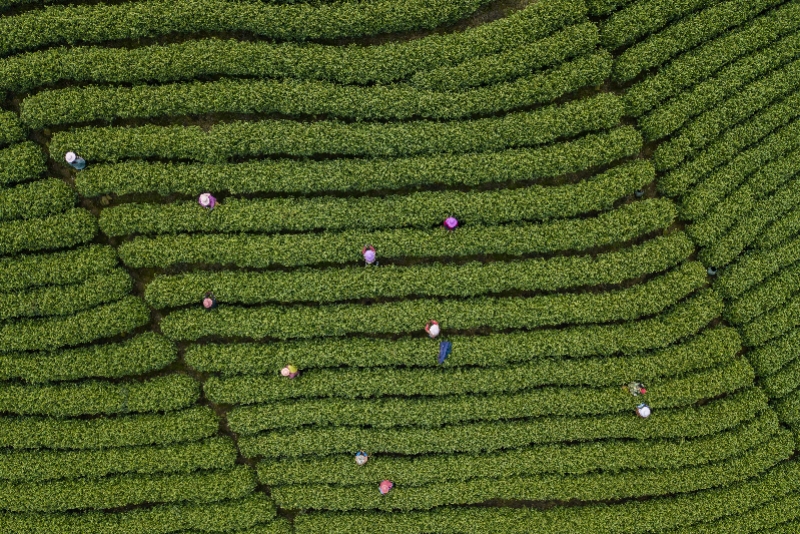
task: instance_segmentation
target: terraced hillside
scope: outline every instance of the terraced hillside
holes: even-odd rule
[[[0,293],[0,532],[18,534],[363,534],[381,531],[403,534],[794,533],[800,526],[800,279],[800,0],[123,0],[110,3],[0,0]],[[81,171],[66,164],[70,151],[89,162]],[[443,331],[434,341],[423,330],[433,318]],[[379,262],[365,266],[364,246],[374,246]],[[638,380],[647,392],[635,397],[622,386]],[[438,360],[441,340],[453,343],[445,362]],[[203,192],[217,198],[212,210],[198,204]],[[280,375],[287,363],[301,370],[294,380]],[[210,292],[219,306],[206,310],[200,302]],[[353,461],[357,450],[370,454],[366,466]],[[641,402],[653,409],[648,418],[636,417]],[[386,495],[377,489],[384,479],[395,484]],[[449,216],[459,220],[454,231],[442,226]]]

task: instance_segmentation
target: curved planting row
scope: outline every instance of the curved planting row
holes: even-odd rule
[[[380,177],[380,189],[392,190],[430,186],[474,187],[484,184],[532,181],[565,175],[605,166],[638,153],[642,145],[641,134],[631,127],[619,127],[612,130],[542,147],[504,150],[493,152],[383,159],[338,159],[314,161],[284,159],[272,160],[256,160],[240,163],[170,163],[131,160],[113,164],[96,164],[76,175],[76,187],[82,195],[90,197],[106,193],[125,194],[154,192],[164,195],[174,193],[199,194],[205,191],[229,192],[233,194],[272,193],[364,192],[376,190],[375,175]],[[596,194],[587,192],[586,199]],[[592,188],[588,182],[583,188]],[[580,191],[580,187],[571,190]]]
[[[799,6],[792,0],[544,0],[539,2],[301,1],[160,0],[67,6],[6,0],[0,22],[0,90],[10,92],[0,112],[0,388],[0,530],[12,532],[309,534],[342,532],[669,533],[788,531],[797,519],[790,505],[800,492],[793,457],[800,419],[800,291],[796,165]],[[442,332],[427,339],[425,324],[433,319]],[[365,466],[353,461],[356,450],[370,454]],[[72,151],[84,160],[60,163]]]
[[[781,421],[796,430],[800,379],[796,357],[800,319],[800,304],[796,270],[800,260],[798,206],[797,130],[798,88],[795,83],[797,30],[800,25],[800,10],[795,2],[676,2],[663,8],[674,15],[691,4],[700,11],[621,53],[613,70],[620,79],[631,79],[639,69],[670,53],[670,35],[681,29],[692,36],[684,41],[690,45],[696,37],[708,41],[675,59],[655,73],[635,82],[624,97],[628,112],[636,117],[646,140],[666,139],[655,149],[653,161],[658,173],[658,189],[679,201],[678,218],[687,222],[686,232],[700,250],[697,257],[716,277],[713,287],[725,301],[724,318],[737,327],[759,383]],[[786,500],[749,513],[690,528],[677,529],[669,532],[753,532],[760,529],[791,530],[792,515],[785,512]],[[653,1],[639,3],[612,16],[607,24],[612,34],[601,33],[601,42],[620,44],[633,42],[627,37],[641,35],[641,28],[627,33],[624,23],[632,23]],[[666,46],[656,53],[651,47],[658,43]],[[771,514],[778,510],[786,515],[783,520]],[[720,33],[731,22],[739,26]],[[766,7],[776,8],[759,14]]]

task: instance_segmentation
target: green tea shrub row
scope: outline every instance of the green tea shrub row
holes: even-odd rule
[[[62,180],[53,178],[20,185],[12,188],[0,189],[0,221],[16,219],[28,219],[39,218],[65,211],[74,206],[76,201],[76,195],[72,188]]]
[[[102,210],[99,220],[100,229],[108,236],[194,232],[253,232],[306,231],[315,229],[336,230],[359,228],[370,230],[405,227],[428,228],[439,225],[449,215],[456,215],[461,224],[494,224],[513,221],[558,219],[610,209],[619,199],[652,182],[656,176],[652,166],[644,160],[638,160],[577,183],[558,186],[535,186],[487,191],[428,191],[382,197],[334,197],[247,199],[230,198],[220,203],[211,211],[199,207],[196,201],[177,202],[168,204],[129,203]]]
[[[750,158],[756,155],[755,149],[745,157],[741,150],[754,146],[768,135],[789,124],[800,114],[800,91],[775,104],[736,127],[729,129],[710,144],[707,148],[679,167],[662,175],[659,180],[658,185],[660,191],[670,196],[681,194],[687,191],[691,185],[704,179],[718,167],[727,164],[739,156]],[[770,138],[770,143],[778,141]]]
[[[800,290],[800,266],[792,265],[766,281],[751,289],[728,304],[725,310],[725,316],[732,324],[739,325],[750,322],[757,317],[771,310],[785,305],[790,298]]]
[[[530,111],[468,121],[439,122],[419,121],[404,123],[345,123],[326,121],[308,123],[286,120],[220,123],[205,131],[199,126],[159,126],[82,128],[74,131],[54,133],[50,147],[51,153],[59,157],[72,149],[90,161],[116,161],[120,159],[156,157],[211,162],[225,161],[229,158],[289,154],[299,156],[310,156],[316,154],[388,157],[440,153],[462,153],[488,151],[542,144],[562,138],[617,126],[622,115],[621,101],[614,95],[605,93],[597,96]]]
[[[242,465],[229,470],[172,474],[148,475],[119,475],[105,478],[55,481],[39,483],[19,483],[0,482],[0,508],[20,512],[45,511],[64,511],[74,509],[105,509],[146,503],[169,502],[211,502],[244,497],[255,489],[255,475],[248,466]]]
[[[674,496],[633,501],[617,504],[593,504],[585,506],[558,506],[542,510],[532,507],[442,507],[432,511],[410,512],[311,513],[298,515],[294,522],[297,534],[368,534],[378,527],[397,534],[417,534],[421,532],[436,532],[501,531],[507,534],[528,534],[532,532],[547,532],[551,534],[595,534],[599,532],[626,531],[637,534],[662,531],[726,517],[737,518],[736,512],[745,513],[790,495],[791,507],[782,507],[760,517],[786,518],[784,512],[796,506],[796,496],[792,494],[800,484],[794,477],[800,476],[800,462],[780,462],[762,475],[730,486]],[[699,530],[704,534],[719,531],[713,530]],[[731,534],[740,532],[734,528]]]
[[[760,377],[773,374],[794,361],[800,353],[800,329],[796,328],[783,336],[773,340],[763,345],[748,352],[748,358],[756,371],[756,375]]]
[[[34,179],[38,177],[46,171],[46,158],[41,148],[33,142],[26,141],[0,149],[0,185],[4,185]]]
[[[293,534],[294,530],[291,523],[287,519],[279,518],[272,522],[264,524],[248,529],[236,532],[236,534]],[[186,533],[189,534],[200,534],[198,533]]]
[[[3,18],[0,22],[0,56],[56,44],[81,42],[96,43],[112,40],[133,39],[163,35],[209,32],[245,32],[260,36],[283,40],[332,39],[435,28],[458,20],[477,10],[487,0],[380,0],[368,3],[347,2],[318,5],[307,3],[284,5],[218,0],[145,0],[140,2],[109,5],[50,6]],[[65,26],[62,20],[72,20]]]
[[[759,379],[759,385],[771,399],[781,398],[791,393],[800,388],[800,362],[796,358],[775,373]]]
[[[12,293],[0,293],[0,320],[18,317],[36,317],[60,315],[67,315],[103,304],[118,300],[128,295],[133,285],[131,277],[124,269],[116,268],[107,272],[94,275],[79,284],[64,286],[51,286]]]
[[[714,289],[720,292],[722,296],[729,298],[735,298],[739,296],[745,291],[758,284],[781,269],[796,262],[800,257],[800,238],[796,238],[779,247],[764,251],[754,250],[742,255],[737,261],[722,271],[714,285]]]
[[[619,386],[634,377],[647,383],[688,373],[702,373],[706,369],[726,363],[742,348],[734,329],[712,329],[704,332],[686,343],[641,355],[610,358],[565,359],[541,358],[528,363],[486,368],[429,369],[425,368],[316,369],[304,370],[303,381],[290,385],[278,378],[277,367],[265,376],[247,376],[223,378],[210,377],[205,384],[206,394],[222,402],[282,401],[286,399],[322,397],[352,398],[391,395],[441,395],[443,391],[451,394],[507,392],[548,385],[571,386]],[[504,377],[513,376],[515,380],[505,383],[500,380]],[[239,409],[237,417],[245,417],[245,411]],[[428,342],[428,349],[436,350],[435,344]],[[463,343],[455,338],[460,353]]]
[[[785,305],[794,294],[800,292],[800,265],[796,264],[782,270],[762,283],[744,293],[726,306],[725,316],[728,321],[735,325],[741,325],[749,322],[769,311]]]
[[[229,264],[252,267],[265,267],[271,265],[298,266],[322,263],[347,263],[361,260],[361,248],[368,242],[375,247],[380,258],[426,257],[431,258],[493,254],[510,254],[514,255],[572,250],[578,251],[626,242],[669,226],[675,218],[675,206],[667,200],[653,199],[625,205],[619,209],[586,219],[570,219],[538,224],[512,224],[500,226],[475,225],[461,228],[451,233],[441,227],[427,230],[399,229],[371,232],[355,230],[309,234],[254,235],[248,234],[186,234],[138,238],[122,243],[118,249],[121,260],[131,268],[164,267],[181,263]]]
[[[0,391],[0,411],[23,415],[45,415],[59,417],[86,415],[168,411],[190,407],[200,397],[200,384],[191,377],[177,373],[150,379],[143,382],[135,381],[112,383],[104,381],[91,381],[54,385],[32,385],[6,384]]]
[[[271,43],[208,39],[134,49],[83,47],[48,49],[0,59],[0,73],[8,77],[0,82],[0,89],[21,93],[62,81],[93,83],[133,83],[149,81],[166,82],[188,80],[204,76],[247,76],[265,78],[319,79],[342,83],[377,81],[387,83],[413,74],[412,83],[421,89],[448,91],[506,81],[593,51],[598,41],[597,28],[593,23],[573,25],[540,40],[525,36],[514,46],[501,51],[488,48],[489,54],[477,53],[491,43],[484,42],[467,45],[476,50],[475,57],[456,53],[457,61],[451,61],[454,51],[448,48],[443,67],[426,56],[415,69],[401,61],[404,51],[417,41],[359,48],[352,48],[312,45],[302,47],[290,44],[276,45]],[[327,73],[301,70],[312,68],[315,60],[326,60],[339,63],[348,58],[360,64],[360,79],[352,79],[353,65],[343,66]],[[452,34],[436,37],[444,38],[471,34],[469,29],[462,34]],[[428,56],[430,51],[420,49],[415,52]],[[416,70],[428,64],[433,70]],[[295,61],[279,56],[281,52]],[[548,27],[557,27],[551,22]]]
[[[280,518],[268,523],[260,524],[251,528],[236,531],[232,534],[293,534],[294,531],[292,525],[288,519]],[[184,531],[184,534],[202,534],[198,531]]]
[[[16,113],[9,111],[0,110],[0,146],[16,143],[24,140],[26,136],[26,132]]]
[[[694,252],[691,242],[683,233],[676,232],[621,251],[590,256],[559,256],[549,259],[533,259],[510,262],[470,263],[460,265],[435,263],[405,267],[390,265],[377,269],[350,268],[338,269],[259,272],[233,271],[212,272],[208,271],[157,277],[146,287],[145,298],[153,308],[173,307],[197,303],[206,291],[212,291],[219,303],[314,302],[324,303],[365,298],[421,296],[455,296],[464,297],[515,290],[530,291],[549,291],[584,286],[621,283],[626,280],[664,271],[685,259]]]
[[[0,89],[17,93],[29,92],[35,88],[65,80],[88,83],[166,82],[221,75],[266,78],[320,79],[347,84],[388,83],[411,77],[418,72],[449,66],[518,48],[545,38],[563,27],[585,21],[586,9],[583,0],[548,0],[534,3],[503,18],[456,32],[429,35],[418,39],[367,46],[337,46],[303,43],[201,39],[169,44],[126,48],[72,46],[38,50],[25,54],[0,59]],[[93,34],[97,43],[107,41],[95,28],[93,33],[82,32],[81,39],[87,42]],[[44,38],[52,39],[64,31],[72,32],[77,28],[65,29],[60,25]],[[121,31],[131,31],[119,21]],[[219,19],[219,14],[211,14],[211,21]]]
[[[795,121],[787,126],[780,128],[726,164],[720,167],[706,178],[687,191],[681,199],[680,212],[681,217],[690,220],[695,220],[704,216],[750,178],[766,165],[800,147],[800,121]]]
[[[771,196],[754,201],[750,199],[741,203],[749,206],[750,210],[738,218],[726,234],[700,253],[699,260],[708,265],[722,266],[729,263],[735,259],[758,239],[760,233],[768,224],[781,218],[792,209],[800,205],[800,182],[794,181],[786,188]]]
[[[719,72],[716,77],[708,79],[681,94],[639,120],[638,124],[649,141],[666,137],[680,128],[692,118],[735,94],[748,84],[765,75],[770,71],[798,58],[800,54],[800,36],[794,33],[768,48],[746,57]]]
[[[80,208],[76,208],[63,213],[40,219],[4,222],[0,222],[0,255],[16,254],[25,251],[35,251],[70,247],[90,241],[98,231],[97,222],[94,216],[87,210]]]
[[[792,238],[800,232],[800,210],[793,209],[781,218],[772,222],[769,226],[759,237],[757,241],[754,245],[755,248],[763,250],[776,247]]]
[[[251,435],[259,432],[315,426],[365,426],[378,429],[410,426],[421,427],[438,427],[443,425],[477,421],[500,421],[547,416],[570,416],[603,415],[632,410],[639,403],[617,385],[605,388],[555,387],[539,388],[533,391],[513,392],[527,385],[522,383],[508,386],[503,393],[477,396],[473,393],[482,393],[462,383],[459,388],[468,390],[467,394],[422,398],[382,398],[363,400],[335,399],[305,399],[235,408],[229,415],[230,429],[240,435]],[[754,377],[752,368],[743,358],[708,371],[701,371],[691,378],[660,381],[648,384],[647,402],[655,410],[685,406],[707,398],[732,392],[752,384]],[[214,395],[214,402],[243,403],[260,401],[258,389],[245,387],[226,397]],[[247,380],[231,379],[241,384]],[[699,383],[704,386],[700,392]],[[217,393],[209,387],[210,392]]]
[[[728,363],[741,348],[740,338],[733,328],[707,330],[683,344],[672,346],[648,353],[629,356],[568,359],[564,358],[537,358],[530,362],[485,368],[432,369],[423,367],[405,368],[389,368],[383,367],[363,369],[343,368],[325,369],[303,368],[303,380],[289,385],[279,375],[276,367],[263,375],[251,375],[221,378],[211,376],[204,384],[205,393],[216,401],[227,403],[273,402],[296,398],[333,397],[350,399],[391,395],[428,395],[511,392],[549,385],[568,387],[588,386],[593,387],[618,386],[630,382],[635,377],[651,386],[651,382],[691,373],[701,373],[710,368]],[[231,420],[245,421],[249,410],[237,409],[230,416]],[[459,352],[470,349],[469,342],[456,337],[452,339]],[[428,354],[438,351],[435,343],[427,342]],[[254,408],[251,412],[256,416],[264,410]],[[263,417],[274,417],[285,412],[280,411]],[[502,377],[514,377],[503,382]],[[505,337],[514,341],[514,335]]]
[[[85,451],[28,450],[8,452],[0,455],[0,479],[9,481],[30,483],[51,480],[90,477],[94,478],[115,474],[131,473],[140,474],[173,473],[187,473],[202,469],[230,469],[234,467],[236,456],[236,449],[231,439],[226,437],[214,437],[203,441],[163,446],[146,446],[113,448]]]
[[[16,291],[43,285],[63,285],[80,283],[96,274],[108,271],[114,268],[118,264],[115,250],[109,246],[93,244],[72,250],[42,254],[20,255],[12,257],[0,258],[0,286],[5,291]]]
[[[83,419],[61,419],[49,417],[6,417],[0,433],[0,443],[3,447],[24,448],[80,449],[85,450],[102,449],[112,447],[147,445],[163,445],[198,440],[216,435],[218,430],[218,419],[211,408],[198,406],[184,410],[159,414],[145,414],[111,417],[103,417]]]
[[[638,2],[614,13],[602,24],[601,45],[609,49],[614,49],[634,43],[642,37],[655,32],[665,27],[671,22],[681,19],[694,12],[715,4],[721,0],[646,0]]]
[[[473,186],[488,183],[532,180],[571,173],[605,165],[622,158],[638,154],[642,145],[641,134],[631,127],[621,127],[603,133],[589,134],[575,140],[538,148],[527,148],[472,154],[424,156],[396,159],[335,159],[323,161],[299,161],[286,159],[254,161],[232,164],[197,164],[127,161],[116,164],[99,164],[89,166],[76,176],[76,187],[83,196],[90,197],[111,192],[118,194],[157,192],[166,195],[177,192],[194,195],[207,191],[228,191],[232,193],[277,192],[308,193],[334,191],[370,191],[376,188],[376,175],[382,189],[396,189],[436,184]]]
[[[800,148],[764,165],[746,179],[742,185],[707,211],[702,218],[687,227],[687,233],[701,246],[718,246],[720,238],[731,230],[737,222],[758,210],[760,216],[768,217],[771,212],[775,218],[794,206],[792,200],[796,197],[793,178],[800,168],[797,160],[800,155]],[[767,219],[758,230],[762,229]]]
[[[79,513],[31,513],[15,514],[5,513],[0,516],[0,521],[12,531],[27,532],[57,532],[61,534],[85,534],[101,532],[105,534],[127,534],[144,533],[153,534],[227,532],[252,527],[275,517],[276,513],[274,503],[264,493],[255,493],[243,498],[216,502],[172,504],[168,505],[162,504],[139,509],[120,511],[115,513],[94,511]],[[245,534],[287,534],[286,529],[260,531],[255,528],[251,531],[244,530]]]
[[[541,68],[560,63],[568,59],[593,51],[597,45],[599,39],[597,26],[591,23],[585,23],[568,27],[546,38],[495,54],[481,56],[466,60],[456,65],[443,66],[429,70],[418,71],[410,80],[411,84],[419,88],[434,91],[457,91],[469,88],[498,83],[527,75]]]
[[[129,296],[118,301],[75,313],[69,316],[37,319],[25,319],[0,325],[0,352],[35,350],[50,350],[72,345],[77,345],[129,332],[149,322],[151,312],[140,298]]]
[[[788,534],[796,531],[800,523],[795,518],[799,515],[795,505],[800,494],[792,493],[787,496],[737,515],[730,515],[715,522],[703,523],[676,531],[682,534],[708,534],[712,532],[716,534],[750,534],[758,532],[764,534]]]
[[[779,435],[736,458],[701,466],[662,470],[635,470],[616,473],[603,472],[569,476],[560,475],[514,476],[499,478],[485,478],[409,487],[398,484],[387,497],[375,491],[375,484],[345,487],[336,487],[316,484],[283,486],[272,488],[271,494],[278,506],[289,509],[344,510],[372,509],[397,510],[431,509],[437,506],[459,504],[475,504],[494,499],[515,499],[529,501],[602,501],[694,491],[731,484],[759,474],[792,455],[793,439],[790,431],[782,431]]]
[[[116,378],[143,374],[164,368],[177,358],[177,351],[172,343],[162,336],[152,332],[146,332],[121,343],[106,344],[47,352],[31,353],[8,353],[0,354],[0,380],[23,380],[28,383],[39,383],[86,378]]]
[[[614,77],[619,83],[631,80],[645,70],[660,66],[673,57],[750,20],[763,11],[782,3],[782,0],[732,0],[717,4],[673,24],[642,42],[627,49],[617,58],[614,67]]]
[[[793,295],[793,298],[783,306],[767,313],[741,328],[742,336],[745,344],[749,346],[758,346],[773,338],[777,337],[787,332],[800,325],[800,297]]]
[[[743,25],[676,58],[653,74],[632,86],[624,96],[627,114],[637,117],[654,108],[661,102],[706,79],[736,59],[748,55],[782,37],[794,33],[800,25],[800,5],[789,2]]]
[[[618,381],[628,376],[627,367],[606,356],[618,354],[633,355],[649,350],[663,349],[695,334],[722,313],[723,303],[712,291],[701,291],[658,316],[634,322],[608,325],[594,325],[480,336],[448,336],[458,349],[448,357],[443,366],[480,366],[479,372],[486,372],[488,367],[528,361],[532,358],[559,357],[585,358],[600,356],[594,363],[581,364],[577,359],[574,370],[597,369],[599,377],[609,367],[623,366],[613,380]],[[188,365],[202,372],[217,372],[225,375],[273,373],[291,361],[301,369],[347,366],[358,367],[380,367],[400,365],[431,368],[438,365],[435,359],[420,357],[431,348],[430,340],[405,338],[396,341],[364,338],[343,338],[270,343],[266,345],[257,343],[236,343],[191,345],[187,348],[185,358]],[[658,360],[647,354],[637,363],[644,376],[656,376],[684,368],[693,368],[694,363],[680,363],[660,352]],[[310,373],[307,380],[279,386],[282,394],[307,387],[314,389],[316,373]],[[739,347],[741,342],[732,329],[725,329],[717,343],[722,347]],[[597,384],[584,376],[559,373],[558,384]],[[546,365],[540,361],[542,372],[551,371],[540,378],[546,383],[565,364],[559,361]],[[326,385],[344,381],[333,372],[320,375],[322,380],[331,380]],[[697,361],[690,355],[678,350],[678,359],[690,362]],[[430,378],[432,385],[447,378],[431,373]],[[662,362],[663,366],[653,367],[646,362]],[[722,348],[718,354],[725,354],[728,349]]]
[[[349,452],[361,449],[374,453],[411,454],[457,452],[489,452],[500,449],[515,448],[532,444],[623,438],[632,439],[687,438],[712,435],[752,419],[758,413],[767,409],[767,398],[761,390],[754,388],[711,401],[703,406],[653,412],[645,424],[632,413],[582,417],[544,417],[529,421],[471,423],[433,428],[372,429],[346,426],[270,432],[258,435],[240,437],[238,443],[241,453],[247,457],[297,457],[310,454],[323,455]]]
[[[267,337],[285,339],[321,336],[339,336],[355,333],[386,333],[397,334],[418,331],[421,322],[435,316],[444,329],[464,330],[484,326],[494,329],[521,328],[631,320],[660,312],[707,284],[706,269],[696,262],[687,263],[646,283],[622,290],[599,293],[560,294],[526,298],[481,298],[442,301],[425,299],[377,304],[366,307],[356,304],[292,307],[265,306],[254,308],[226,306],[209,313],[201,307],[172,312],[161,321],[161,331],[172,340],[193,340],[212,335],[261,339]]]
[[[606,15],[629,4],[637,0],[585,0],[587,6],[591,15]]]
[[[792,363],[797,359],[798,355],[796,350],[797,344],[800,340],[800,329],[795,328],[788,333],[761,346],[748,351],[747,358],[753,366],[756,372],[757,377],[763,377],[777,373],[783,368]]]
[[[788,424],[791,427],[796,427],[800,421],[800,394],[800,390],[796,390],[772,403],[772,406],[782,423]]]
[[[762,78],[741,90],[740,92],[723,103],[704,113],[683,128],[680,133],[658,147],[654,155],[654,164],[658,170],[668,170],[677,166],[688,157],[696,153],[732,126],[748,118],[778,99],[792,94],[800,88],[800,84],[797,80],[800,73],[800,59],[780,70]]]
[[[201,115],[210,113],[279,114],[290,116],[322,116],[364,120],[403,120],[418,118],[441,120],[464,119],[473,116],[490,115],[550,102],[586,86],[601,84],[611,70],[612,59],[608,53],[600,52],[593,55],[579,58],[548,71],[486,88],[477,88],[461,93],[436,93],[404,86],[383,86],[361,87],[337,85],[328,82],[288,80],[249,80],[223,79],[218,81],[181,83],[166,85],[137,85],[130,87],[88,87],[47,90],[25,99],[21,107],[22,120],[33,129],[99,120],[110,121],[117,119],[149,119],[165,116]]]
[[[552,444],[474,454],[435,454],[416,457],[388,456],[375,457],[361,468],[355,470],[351,455],[343,455],[276,460],[263,458],[257,465],[259,481],[272,487],[296,484],[332,484],[347,486],[372,483],[383,478],[391,480],[400,486],[407,487],[446,481],[465,481],[476,477],[495,478],[517,475],[536,475],[548,473],[567,475],[584,474],[601,470],[608,472],[639,469],[672,469],[701,465],[725,460],[763,443],[780,430],[777,416],[769,410],[753,420],[719,434],[681,441],[657,440],[634,441],[616,440],[570,444]]]
[[[793,518],[798,516],[794,505],[797,496],[793,495],[789,498],[783,499],[775,505],[769,505],[764,508],[769,508],[751,518],[753,520],[748,522],[747,528],[752,528],[747,532],[754,532],[764,527],[764,517],[769,517],[767,525],[773,527],[763,531],[768,534],[790,534],[800,528],[800,520],[792,520],[786,521],[786,518]],[[774,511],[780,507],[781,512],[776,512]],[[729,532],[736,532],[729,528]],[[780,516],[782,511],[784,515]]]

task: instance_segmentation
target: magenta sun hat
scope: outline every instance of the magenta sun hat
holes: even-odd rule
[[[455,229],[458,225],[458,220],[454,217],[449,217],[444,221],[444,225],[448,230],[452,230]]]
[[[393,485],[392,481],[387,480],[383,480],[380,484],[379,486],[379,490],[382,494],[386,494],[392,489]]]
[[[203,306],[207,309],[212,307],[213,305],[213,301],[211,298],[207,297],[203,299]]]
[[[198,201],[201,206],[205,207],[209,207],[213,208],[215,206],[216,200],[210,193],[203,193],[198,197]]]

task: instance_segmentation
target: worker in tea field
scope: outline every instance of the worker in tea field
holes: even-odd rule
[[[65,154],[65,161],[71,166],[77,170],[83,170],[86,166],[86,160],[78,155],[74,152],[70,151]]]
[[[446,229],[450,231],[451,231],[455,230],[458,225],[458,220],[454,217],[450,217],[446,218],[443,224]]]
[[[357,465],[362,466],[366,464],[369,458],[367,454],[363,451],[358,451],[355,456],[355,461]]]
[[[213,209],[217,202],[215,198],[209,193],[202,193],[198,199],[198,203],[203,207],[209,209]]]
[[[393,482],[392,482],[388,480],[384,480],[380,483],[379,488],[379,490],[381,494],[386,495],[393,487]]]
[[[362,255],[367,265],[371,265],[376,263],[376,251],[374,247],[370,245],[365,245],[362,250]]]
[[[429,336],[432,339],[436,338],[440,332],[440,328],[438,322],[434,320],[429,320],[425,327],[425,331]]]
[[[452,343],[449,341],[442,341],[440,344],[440,348],[438,358],[438,363],[443,364],[448,355],[451,353],[452,347]]]
[[[297,367],[291,364],[285,365],[285,367],[281,369],[281,375],[288,378],[293,379],[299,375],[299,371]]]
[[[202,304],[205,310],[210,310],[216,307],[217,303],[215,298],[211,292],[206,292],[202,300]]]
[[[625,389],[634,396],[644,395],[648,392],[641,382],[632,382],[623,388]]]
[[[643,403],[636,407],[636,413],[639,417],[644,418],[645,418],[649,417],[651,413],[651,409],[650,408],[647,404]]]

